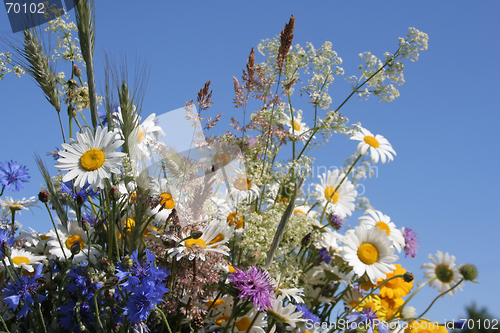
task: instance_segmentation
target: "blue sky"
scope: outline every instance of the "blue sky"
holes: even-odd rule
[[[368,50],[380,57],[386,51],[396,51],[398,37],[406,35],[410,26],[429,34],[429,49],[421,54],[419,61],[405,65],[405,83],[400,89],[401,97],[392,103],[352,100],[341,110],[353,123],[358,121],[375,134],[382,134],[391,142],[398,155],[387,165],[377,164],[378,176],[364,182],[366,193],[374,207],[388,215],[399,226],[405,226],[417,231],[421,242],[420,255],[415,259],[400,259],[400,263],[420,280],[424,277],[420,265],[428,261],[427,256],[439,250],[455,255],[458,263],[474,263],[478,266],[480,284],[466,284],[463,292],[441,300],[427,313],[430,319],[440,321],[457,319],[465,314],[465,307],[475,300],[479,306],[487,306],[496,317],[500,317],[500,290],[495,287],[500,270],[499,219],[495,207],[499,200],[498,188],[500,184],[498,148],[499,96],[497,89],[500,26],[497,22],[500,3],[495,1],[348,1],[254,1],[250,2],[234,1],[123,1],[96,1],[96,69],[98,87],[103,87],[103,51],[109,52],[118,59],[126,54],[132,80],[136,61],[140,59],[150,66],[149,79],[143,107],[143,117],[153,113],[158,115],[183,106],[187,100],[196,99],[196,93],[208,79],[212,81],[214,105],[207,115],[242,116],[232,105],[232,76],[240,76],[251,48],[261,40],[277,36],[292,13],[296,19],[294,45],[312,42],[317,48],[328,39],[344,61],[345,77],[357,74],[358,54]],[[37,195],[42,181],[33,158],[35,151],[41,155],[48,166],[54,162],[44,154],[60,146],[61,138],[56,114],[31,79],[9,76],[0,83],[1,141],[0,161],[15,160],[28,166],[32,178],[25,190],[3,194],[19,198]],[[315,167],[340,165],[356,148],[356,143],[341,137],[335,138],[318,152]],[[46,211],[34,208],[33,213],[25,211],[18,218],[23,225],[46,231],[50,226]],[[339,77],[330,89],[335,108],[349,92],[349,84]],[[413,306],[421,313],[437,294],[437,290],[426,288],[414,298]],[[6,13],[0,9],[0,34],[11,35]],[[305,102],[301,108],[305,114],[311,109]],[[68,68],[60,66],[57,71],[69,72]],[[353,225],[358,224],[355,216],[349,221]]]

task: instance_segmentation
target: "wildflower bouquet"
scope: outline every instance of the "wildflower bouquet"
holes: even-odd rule
[[[14,68],[33,77],[57,112],[62,134],[61,149],[53,152],[59,174],[52,177],[40,157],[36,160],[46,184],[37,197],[54,227],[47,234],[32,230],[17,230],[16,213],[38,203],[35,198],[16,200],[6,196],[0,199],[2,205],[0,306],[2,331],[11,332],[217,332],[260,333],[286,330],[300,332],[352,331],[381,333],[406,329],[412,332],[446,330],[443,326],[423,318],[428,309],[417,312],[408,302],[427,284],[438,288],[439,296],[452,295],[467,281],[475,281],[477,273],[473,265],[455,265],[455,257],[438,251],[424,267],[424,282],[414,287],[414,276],[397,263],[400,254],[416,257],[417,239],[413,229],[397,227],[388,215],[371,207],[367,198],[359,197],[356,188],[360,181],[371,176],[370,164],[391,162],[396,153],[387,139],[349,121],[339,110],[355,95],[364,99],[374,95],[388,103],[400,95],[395,85],[402,85],[404,60],[417,60],[421,50],[427,49],[427,35],[413,28],[393,53],[385,53],[382,60],[368,52],[361,54],[360,75],[347,78],[353,92],[334,110],[327,90],[337,76],[343,75],[342,60],[327,41],[317,50],[312,44],[292,46],[294,27],[293,15],[278,38],[261,41],[257,50],[266,59],[258,64],[252,47],[241,82],[234,77],[235,107],[243,111],[239,119],[232,118],[228,133],[205,137],[205,132],[216,126],[223,116],[207,119],[202,116],[213,102],[209,81],[198,93],[197,101],[188,101],[183,108],[157,117],[154,113],[144,119],[141,115],[141,91],[128,85],[125,73],[120,73],[110,63],[106,72],[104,98],[97,95],[93,65],[94,41],[93,5],[81,0],[75,5],[76,23],[65,23],[63,16],[51,21],[47,29],[58,36],[55,50],[48,52],[35,29],[24,30],[20,44],[12,43]],[[320,175],[318,184],[312,178],[312,149],[325,144],[334,133],[347,136],[358,143],[356,152],[346,159],[344,167]],[[15,161],[0,163],[1,197],[4,190],[16,191],[29,179],[28,170]],[[312,120],[296,107],[296,88],[308,99]],[[187,133],[187,144],[169,138],[168,126]],[[357,226],[350,228],[343,223],[356,209],[364,212]],[[71,65],[71,76],[55,73],[51,61]],[[66,131],[60,114],[64,103],[68,111]],[[98,104],[106,111],[98,113]],[[248,108],[254,111],[246,118]]]

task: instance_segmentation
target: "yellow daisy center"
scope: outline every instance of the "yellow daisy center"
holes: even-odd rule
[[[236,272],[236,270],[233,266],[229,265],[228,264],[228,269],[230,273],[232,273]]]
[[[333,187],[327,187],[324,192],[325,196],[325,198],[331,202],[332,203],[336,203],[339,199],[339,195],[337,190],[334,194],[335,188]],[[333,193],[333,197],[332,195]]]
[[[381,221],[378,222],[374,225],[377,227],[378,227],[380,231],[384,231],[387,235],[390,235],[390,230],[389,226],[385,223]]]
[[[224,235],[219,233],[213,240],[209,242],[209,246],[210,245],[220,242],[224,240]]]
[[[303,216],[304,212],[299,209],[295,208],[297,209],[294,209],[294,215],[297,215],[302,214]]]
[[[244,191],[250,190],[252,183],[248,178],[244,177],[241,177],[237,179],[234,184],[235,188],[239,190]]]
[[[83,248],[85,245],[85,243],[82,238],[78,235],[73,235],[67,238],[65,244],[68,249],[71,249],[71,245],[72,246],[77,242],[79,241],[80,243],[80,249],[84,249]]]
[[[372,136],[365,136],[364,138],[364,142],[371,146],[371,147],[375,148],[379,148],[380,145],[378,141]]]
[[[299,123],[294,120],[293,122],[292,120],[292,125],[295,131],[300,131],[301,129],[300,123]]]
[[[357,254],[361,262],[362,262],[367,265],[370,265],[378,261],[379,253],[378,249],[372,244],[370,243],[362,243],[358,249]]]
[[[204,249],[206,248],[206,242],[202,239],[200,238],[196,239],[192,239],[192,238],[185,241],[185,246],[189,247],[190,248],[194,248],[194,246]]]
[[[49,239],[49,236],[45,235],[40,235],[40,239],[45,241]]]
[[[286,203],[284,204],[288,203],[288,198],[284,197],[282,198],[276,200],[276,201],[282,203]]]
[[[243,318],[236,322],[235,324],[238,330],[241,331],[246,331],[250,326],[251,321],[247,317],[243,317]]]
[[[223,305],[225,303],[222,299],[219,299],[215,300],[211,300],[206,303],[206,306],[211,307],[216,307],[220,305]]]
[[[172,209],[175,207],[175,203],[173,198],[171,194],[167,193],[163,193],[161,194],[160,195],[160,202],[161,206],[165,209]]]
[[[99,149],[94,149],[89,150],[83,154],[80,158],[80,163],[83,169],[87,171],[93,171],[98,169],[103,165],[105,161],[105,157],[104,152]]]
[[[222,167],[228,164],[229,162],[229,156],[228,154],[221,151],[220,151],[216,153],[213,159],[214,160],[214,164],[216,164],[220,167]]]
[[[31,262],[29,258],[22,256],[17,256],[12,258],[12,262],[17,265],[24,264],[29,264]]]
[[[220,317],[215,320],[215,324],[219,326],[221,326],[222,322],[222,321],[226,321],[226,322],[228,321],[230,317],[228,316],[223,316],[221,317]]]
[[[354,300],[349,303],[349,305],[352,307],[350,308],[354,308],[359,302],[359,298],[358,300]]]
[[[243,217],[241,214],[234,212],[230,214],[229,214],[227,218],[227,222],[229,223],[229,226],[233,226],[235,222],[236,224],[236,229],[238,229],[242,228],[244,224]]]
[[[137,142],[140,143],[143,141],[145,135],[143,134],[145,134],[143,130],[140,130],[138,134]]]
[[[437,277],[440,281],[444,283],[448,283],[452,281],[453,279],[453,272],[447,265],[443,264],[438,264],[435,269],[435,273]]]

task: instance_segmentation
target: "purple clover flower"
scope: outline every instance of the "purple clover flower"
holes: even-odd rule
[[[411,258],[415,258],[419,244],[416,232],[408,228],[404,228],[404,232],[403,235],[405,240],[405,244],[406,244],[404,249],[405,251],[405,257],[410,256]]]
[[[234,288],[241,291],[238,298],[253,301],[253,305],[260,311],[271,307],[271,300],[275,299],[273,292],[274,289],[268,272],[262,268],[253,266],[246,270],[242,269],[237,271],[229,275],[229,281],[234,283]]]
[[[22,276],[15,283],[9,282],[7,286],[2,291],[4,295],[3,301],[9,309],[16,310],[22,301],[23,305],[17,315],[18,319],[26,316],[31,306],[35,301],[33,297],[37,298],[37,302],[42,302],[45,298],[44,296],[36,294],[38,290],[39,285],[36,280],[42,276],[41,272],[44,265],[40,264],[37,268],[34,276]]]
[[[27,167],[23,166],[16,162],[11,160],[10,162],[0,162],[0,184],[6,189],[14,191],[18,191],[25,187],[19,183],[21,182],[28,182],[30,178]]]
[[[336,230],[338,230],[342,228],[343,223],[343,219],[339,216],[332,213],[328,215],[328,219],[330,223],[331,226]]]

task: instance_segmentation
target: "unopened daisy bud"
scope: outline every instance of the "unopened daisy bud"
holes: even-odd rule
[[[192,232],[190,236],[192,239],[196,239],[200,238],[203,234],[203,232],[201,231],[195,231],[193,232]]]
[[[313,234],[309,233],[307,235],[303,237],[301,241],[301,245],[304,247],[308,247],[310,245],[312,237],[312,235]]]
[[[411,306],[405,306],[401,312],[402,319],[413,318],[415,317],[417,313],[415,308]]]
[[[38,197],[41,202],[44,203],[48,202],[50,196],[48,191],[47,190],[43,190],[39,192]]]
[[[119,190],[118,187],[114,186],[112,186],[110,192],[111,198],[116,201],[117,200],[119,199],[121,195]]]
[[[73,106],[69,105],[68,108],[68,116],[71,118],[73,118],[77,116],[77,111]]]
[[[77,87],[79,86],[77,82],[73,79],[71,79],[67,81],[71,88],[72,87]]]
[[[464,280],[469,281],[475,281],[478,275],[478,272],[476,267],[474,266],[476,265],[468,264],[463,264],[465,265],[461,265],[459,269],[460,274],[463,276]]]
[[[76,65],[74,65],[73,70],[74,75],[79,78],[81,77],[82,73],[81,69]]]
[[[74,255],[78,255],[76,254],[80,253],[81,249],[80,241],[77,241],[71,245],[70,250],[73,256]]]
[[[125,258],[124,256],[121,262],[121,265],[126,269],[127,269],[133,266],[133,261],[129,256],[125,256]]]
[[[82,229],[85,231],[89,231],[91,228],[91,226],[89,222],[84,218],[82,220]]]
[[[412,282],[414,280],[414,276],[413,273],[409,272],[405,272],[403,276],[403,280],[406,282]]]
[[[9,245],[6,241],[3,241],[2,246],[1,244],[2,249],[1,254],[2,252],[5,257],[10,257],[12,253],[11,247]]]

